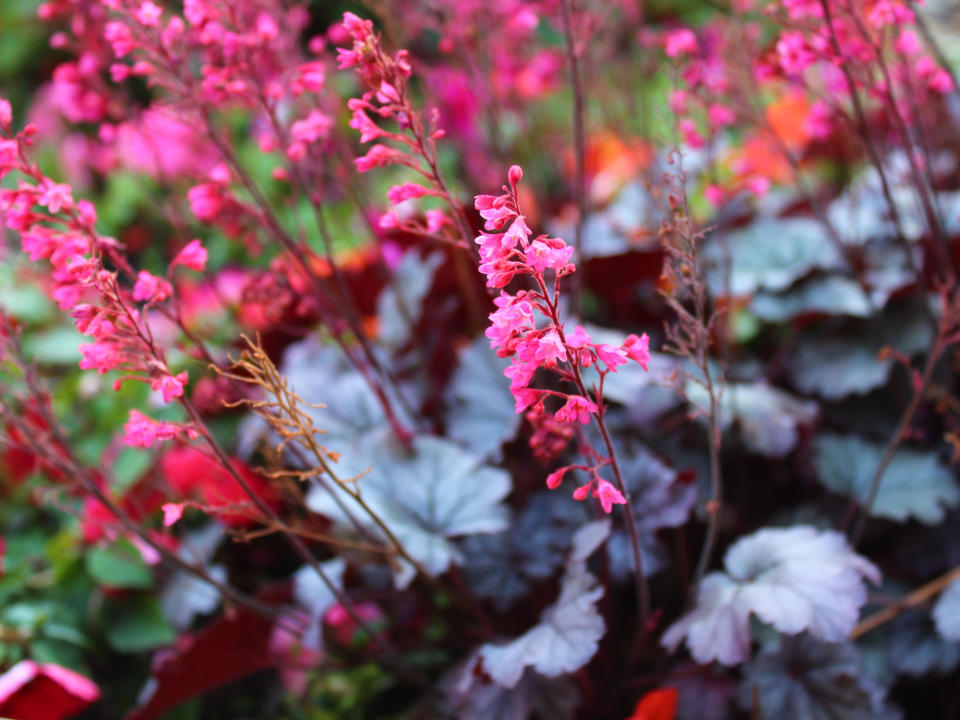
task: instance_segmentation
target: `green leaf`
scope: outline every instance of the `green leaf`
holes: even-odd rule
[[[73,327],[63,326],[28,335],[24,339],[24,351],[26,355],[36,362],[60,365],[71,365],[79,361],[82,357],[79,347],[86,339]]]
[[[148,594],[138,594],[121,598],[109,598],[105,601],[102,616],[102,621],[109,645],[118,652],[137,652],[149,650],[173,643],[177,634],[167,621],[156,598]]]
[[[940,463],[936,452],[901,449],[895,453],[882,478],[878,492],[869,514],[899,522],[914,518],[926,524],[936,524],[944,519],[946,508],[955,506],[960,500],[960,492],[949,469]],[[815,463],[821,482],[835,492],[850,496],[862,502],[866,499],[875,473],[884,454],[884,447],[854,436],[824,435],[815,442]]]
[[[88,572],[95,581],[102,585],[117,588],[150,588],[153,583],[153,575],[142,559],[136,548],[126,540],[121,540],[109,546],[91,548],[86,555],[86,567]]]

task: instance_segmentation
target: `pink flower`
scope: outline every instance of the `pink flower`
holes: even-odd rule
[[[151,303],[156,303],[161,302],[170,296],[172,289],[169,283],[165,280],[155,276],[145,270],[141,270],[138,274],[138,278],[133,291],[133,300]]]
[[[446,224],[450,222],[443,211],[443,210],[437,208],[425,211],[425,216],[427,231],[431,233],[436,233]]]
[[[78,364],[81,369],[96,369],[100,375],[118,367],[123,362],[123,357],[118,347],[113,342],[103,341],[87,344],[83,344],[79,348],[83,357]]]
[[[537,402],[542,392],[535,389],[525,388],[521,388],[514,391],[513,394],[515,401],[515,413],[519,414]]]
[[[697,129],[696,124],[691,118],[683,118],[678,122],[678,127],[683,137],[685,143],[692,148],[698,149],[704,147],[705,141],[703,137]]]
[[[567,358],[566,352],[558,334],[555,330],[551,329],[539,338],[535,352],[535,360],[545,367],[555,367],[558,361],[565,361]]]
[[[903,55],[913,55],[918,53],[922,48],[921,44],[915,32],[909,29],[903,29],[894,45],[897,52]]]
[[[7,129],[11,126],[12,120],[12,110],[11,105],[8,100],[0,97],[0,128]]]
[[[636,334],[629,334],[621,346],[629,358],[637,362],[647,371],[651,357],[649,350],[649,336],[644,332],[639,338]]]
[[[797,31],[788,31],[781,34],[780,38],[776,44],[776,49],[781,67],[787,75],[800,76],[812,64],[816,61],[816,55],[810,50],[802,33]]]
[[[206,222],[216,220],[224,206],[223,191],[219,185],[212,183],[203,183],[192,188],[187,192],[187,197],[191,210],[198,220]]]
[[[166,503],[161,506],[164,515],[163,524],[166,527],[170,527],[180,520],[182,516],[185,507],[185,503]]]
[[[201,273],[205,268],[208,258],[207,250],[204,248],[199,239],[194,239],[181,249],[171,264],[171,268],[181,265]]]
[[[136,11],[135,16],[138,22],[147,27],[156,27],[162,15],[162,8],[155,4],[149,0],[145,0]]]
[[[118,59],[123,57],[128,54],[134,49],[135,45],[129,30],[122,22],[116,21],[112,21],[107,23],[104,29],[104,36],[107,42],[111,44],[114,53]]]
[[[566,336],[567,344],[572,348],[582,348],[593,343],[589,335],[581,325],[577,325],[572,333],[568,333]]]
[[[675,113],[679,115],[685,113],[687,108],[687,101],[688,93],[683,90],[672,90],[668,97],[668,107]]]
[[[365,143],[387,134],[387,133],[372,121],[366,113],[364,109],[360,107],[353,108],[353,115],[349,123],[349,126],[361,132],[360,142]]]
[[[597,405],[591,401],[581,396],[572,395],[569,396],[565,405],[559,410],[555,414],[556,419],[560,422],[572,423],[578,421],[583,424],[590,424],[591,413],[597,413],[598,409]]]
[[[720,128],[733,125],[736,117],[734,112],[729,108],[720,104],[714,103],[710,107],[708,111],[708,119],[712,128]]]
[[[312,110],[307,118],[294,122],[291,127],[291,136],[294,141],[305,144],[311,144],[327,137],[334,121],[329,116],[318,110]]]
[[[665,41],[665,52],[668,57],[675,57],[685,54],[693,54],[697,52],[697,42],[696,37],[691,30],[684,28],[669,32],[666,36]]]
[[[570,260],[574,248],[565,244],[562,240],[556,239],[552,241],[537,239],[532,242],[526,250],[525,257],[526,263],[539,273],[543,273],[548,267],[557,272],[564,270]]]
[[[54,183],[45,177],[41,186],[42,191],[39,197],[38,202],[41,206],[45,207],[52,213],[59,213],[61,209],[69,210],[73,208],[74,202],[71,193],[70,185]]]
[[[397,151],[380,144],[376,144],[370,148],[367,154],[354,160],[358,172],[366,172],[374,168],[380,167],[397,162],[400,155]]]
[[[553,490],[557,488],[561,483],[565,474],[573,468],[570,466],[565,466],[549,474],[546,479],[546,484],[549,489]]]
[[[182,396],[185,385],[188,379],[187,372],[182,372],[175,376],[169,375],[163,375],[153,379],[150,386],[154,390],[159,390],[165,403],[171,402],[174,398]]]
[[[319,92],[323,89],[325,82],[325,74],[322,62],[309,62],[298,66],[296,79],[292,83],[293,92],[298,95],[304,92]]]
[[[605,480],[601,479],[597,481],[596,486],[593,491],[593,496],[599,498],[603,511],[609,514],[612,510],[614,504],[626,504],[626,500],[622,494],[612,484]]]
[[[124,443],[130,446],[148,448],[152,447],[157,441],[175,438],[182,428],[175,424],[153,420],[136,410],[131,410],[128,421],[124,426]],[[187,430],[188,437],[196,431]]]
[[[527,388],[538,368],[537,363],[530,361],[522,361],[517,358],[514,358],[511,365],[504,370],[504,375],[511,380],[511,384],[510,389],[515,395],[518,390]]]
[[[608,344],[598,344],[595,347],[599,360],[603,362],[609,369],[615,371],[618,366],[627,363],[627,354],[625,350]]]
[[[413,199],[422,197],[428,194],[428,190],[419,184],[411,182],[408,182],[402,185],[393,185],[387,192],[387,197],[391,204],[398,204],[409,199]]]

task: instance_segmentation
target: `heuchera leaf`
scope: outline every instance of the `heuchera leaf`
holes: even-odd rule
[[[456,444],[430,436],[418,436],[413,442],[413,452],[409,453],[393,444],[389,438],[367,444],[362,457],[373,466],[371,472],[360,479],[357,485],[365,501],[392,531],[410,554],[432,575],[443,573],[453,562],[460,563],[462,558],[452,539],[472,534],[499,532],[508,526],[509,510],[501,501],[511,492],[511,478],[505,471],[482,465],[477,458]],[[343,507],[376,536],[380,531],[363,509],[344,491],[331,485],[326,488],[315,486],[309,491],[306,502],[309,508],[342,524],[351,522]],[[405,586],[413,578],[413,569],[406,565],[395,578],[399,586]]]
[[[549,678],[528,669],[514,688],[506,688],[494,682],[478,684],[482,681],[471,672],[463,674],[461,682],[449,692],[448,702],[456,713],[457,720],[529,720],[532,713],[536,713],[535,717],[553,720],[571,720],[581,699],[575,683],[567,676]]]
[[[586,560],[607,537],[610,529],[609,519],[587,524],[576,533],[557,601],[542,613],[540,623],[520,637],[505,645],[486,644],[476,653],[486,671],[495,682],[503,687],[515,688],[528,667],[548,677],[553,677],[579,669],[593,657],[605,630],[604,620],[596,608],[596,603],[603,594],[603,588],[586,568]]]
[[[837,275],[812,278],[783,294],[759,293],[752,299],[750,306],[751,312],[765,321],[782,323],[798,316],[811,314],[842,315],[857,317],[868,317],[872,310],[871,302],[861,286],[855,281],[849,278]]]
[[[745,666],[739,692],[739,703],[744,709],[753,711],[759,720],[840,720],[886,720],[898,717],[897,713],[884,702],[885,691],[862,676],[858,653],[849,643],[829,644],[802,635],[794,638],[783,637],[777,650],[765,650]]]
[[[663,528],[681,526],[687,522],[697,497],[697,488],[692,484],[686,484],[679,481],[677,471],[668,465],[646,448],[638,445],[629,445],[618,439],[618,445],[622,450],[619,456],[624,483],[630,495],[639,533],[642,558],[645,573],[652,574],[666,567],[666,553],[657,537],[657,532]],[[606,545],[613,574],[621,579],[633,573],[634,564],[632,549],[627,532],[623,529],[616,529]]]
[[[707,279],[713,296],[721,296],[729,292],[733,295],[749,295],[761,289],[776,291],[783,290],[814,269],[832,269],[840,267],[841,261],[838,251],[819,222],[808,218],[763,218],[742,229],[716,237],[705,247],[705,254],[712,267]],[[726,276],[729,267],[729,282]]]
[[[960,661],[960,646],[954,641],[958,638],[947,638],[938,634],[930,613],[918,610],[903,613],[872,634],[871,639],[879,644],[884,655],[884,669],[891,678],[901,674],[918,677],[933,673],[943,674],[952,671]]]
[[[724,429],[734,422],[740,428],[744,443],[753,451],[769,457],[782,457],[791,451],[796,445],[801,427],[809,424],[817,417],[818,409],[815,403],[801,400],[784,391],[764,383],[726,383],[720,398],[720,418]],[[700,410],[705,418],[709,412],[709,397],[704,387],[696,382],[690,381],[686,384],[685,393],[692,404]]]
[[[902,448],[897,451],[885,471],[876,497],[870,509],[872,515],[900,522],[913,518],[928,524],[935,524],[943,520],[946,508],[955,506],[960,500],[960,492],[949,469],[942,465],[935,452],[924,452]],[[827,488],[862,501],[867,497],[874,474],[882,459],[885,448],[854,436],[824,435],[817,439],[815,449],[815,461],[819,478]]]
[[[752,614],[782,633],[793,635],[805,631],[822,640],[838,643],[847,636],[857,621],[859,611],[866,601],[864,577],[878,584],[881,575],[875,566],[852,551],[842,534],[831,531],[821,531],[809,526],[764,529],[742,538],[729,547],[724,559],[725,571],[708,574],[701,584],[695,608],[671,626],[662,637],[661,643],[673,650],[684,638],[696,662],[705,663],[715,660],[728,665],[738,664],[749,657],[751,638],[749,621]]]
[[[169,579],[160,597],[160,603],[169,622],[180,631],[190,626],[195,616],[211,613],[220,603],[220,593],[216,588],[192,574],[178,569]],[[183,536],[177,554],[189,564],[203,566],[212,577],[221,582],[225,582],[228,576],[224,566],[208,564],[218,546],[224,537],[223,527],[218,523],[210,523],[206,528]]]
[[[829,335],[806,335],[799,340],[790,357],[788,368],[793,383],[805,393],[818,395],[829,400],[836,400],[852,395],[862,395],[883,385],[887,382],[895,362],[892,356],[878,357],[881,349],[888,345],[908,356],[927,349],[930,339],[929,324],[914,305],[905,305],[898,308],[892,308],[881,316],[868,322],[845,328]]]
[[[416,251],[410,251],[405,254],[396,268],[390,282],[381,293],[377,302],[377,311],[379,322],[378,340],[391,349],[398,349],[404,346],[410,339],[417,321],[421,314],[421,306],[433,282],[435,272],[444,259],[442,253],[433,253],[424,258]]]
[[[562,564],[575,530],[587,520],[585,504],[570,501],[569,497],[556,492],[542,491],[533,495],[524,509],[505,532],[492,535],[473,535],[461,542],[465,560],[464,573],[474,592],[481,597],[492,599],[495,606],[502,611],[526,593],[533,582],[551,577]]]
[[[960,641],[960,579],[950,584],[938,599],[932,613],[936,629],[942,637],[952,641]]]
[[[446,401],[449,408],[447,415],[447,435],[465,446],[481,458],[499,459],[502,444],[515,436],[522,417],[515,412],[514,401],[508,385],[504,380],[503,371],[509,364],[508,360],[498,358],[485,337],[481,337],[461,352],[459,365],[447,390]]]

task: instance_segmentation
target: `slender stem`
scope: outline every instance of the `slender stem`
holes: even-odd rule
[[[573,311],[576,317],[581,318],[583,313],[582,301],[586,277],[586,266],[582,252],[583,228],[587,211],[585,169],[585,127],[584,116],[585,94],[573,32],[572,13],[572,0],[561,0],[561,6],[565,43],[565,50],[573,95],[572,120],[575,160],[574,196],[578,209],[575,230],[575,248],[580,271],[574,276],[572,291]]]
[[[946,573],[918,588],[901,599],[857,624],[851,632],[849,638],[854,640],[870,632],[899,615],[903,611],[923,605],[936,596],[957,580],[960,580],[960,566],[956,566]]]
[[[919,386],[914,388],[912,397],[887,445],[883,455],[873,475],[867,496],[860,505],[860,515],[851,534],[852,545],[858,544],[863,535],[870,511],[877,497],[884,475],[901,443],[908,432],[914,416],[930,382],[935,367],[946,347],[946,335],[950,318],[943,317],[933,346],[926,360]]]
[[[710,459],[710,476],[711,498],[707,506],[707,527],[704,541],[691,584],[691,597],[695,597],[712,557],[718,533],[723,500],[723,488],[720,467],[720,454],[722,439],[722,428],[719,416],[720,408],[714,383],[709,366],[706,360],[703,365],[706,386],[710,402],[708,436]]]
[[[372,642],[388,657],[394,656],[395,652],[386,639],[379,636],[356,612],[351,601],[331,579],[322,566],[309,550],[301,538],[292,532],[282,529],[281,533],[295,551],[314,571],[355,623],[370,637]],[[251,487],[237,470],[217,441],[210,433],[192,402],[184,396],[179,399],[203,438],[222,466],[230,473],[234,480],[262,514],[278,527],[283,528],[284,524],[277,514]]]
[[[624,510],[635,566],[635,580],[639,613],[640,636],[644,635],[647,631],[651,607],[649,590],[643,564],[642,554],[635,516],[630,496],[623,479],[613,444],[605,422],[601,397],[597,397],[598,409],[593,415],[604,442],[606,450],[618,489],[625,499]],[[551,301],[542,276],[535,276],[550,313],[550,317],[563,345],[567,346],[562,323],[560,322],[556,300]],[[591,395],[586,388],[578,362],[570,361],[573,377],[579,393],[585,398]]]

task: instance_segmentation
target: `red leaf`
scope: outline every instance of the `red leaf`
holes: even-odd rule
[[[676,715],[678,694],[677,689],[670,687],[650,691],[638,701],[633,713],[627,720],[674,720]]]
[[[151,720],[189,699],[277,664],[277,656],[269,649],[273,625],[270,620],[245,608],[219,618],[198,632],[182,637],[173,651],[158,652],[154,659],[153,681],[156,685],[144,704],[129,713],[124,720]]]

